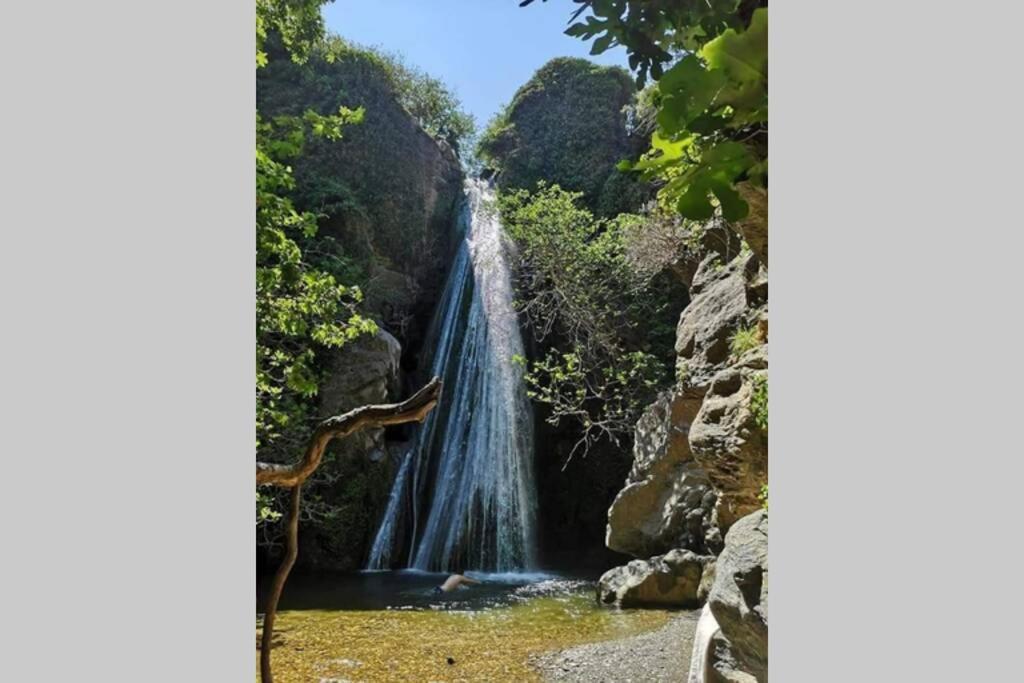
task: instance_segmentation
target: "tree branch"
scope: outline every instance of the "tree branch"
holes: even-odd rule
[[[284,487],[295,487],[305,481],[319,465],[325,450],[331,440],[351,434],[362,429],[414,422],[422,422],[439,401],[442,385],[440,378],[434,377],[430,382],[410,398],[400,403],[362,406],[342,415],[329,418],[320,424],[314,432],[303,456],[299,462],[290,465],[256,462],[256,485],[274,485]]]

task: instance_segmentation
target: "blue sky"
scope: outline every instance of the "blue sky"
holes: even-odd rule
[[[620,46],[595,57],[589,57],[590,43],[562,34],[576,5],[568,0],[536,0],[530,7],[519,8],[519,0],[336,0],[322,9],[328,30],[360,44],[380,47],[403,54],[411,64],[444,81],[454,90],[468,111],[475,116],[480,128],[546,61],[559,56],[580,56],[601,64],[626,66],[626,52]]]

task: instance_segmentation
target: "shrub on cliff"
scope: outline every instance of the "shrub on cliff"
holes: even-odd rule
[[[551,425],[567,420],[579,427],[578,447],[585,451],[601,437],[616,442],[630,436],[636,419],[658,390],[671,381],[675,319],[685,303],[685,295],[670,276],[638,270],[629,259],[629,238],[643,218],[625,213],[612,218],[598,218],[582,204],[583,194],[541,184],[535,194],[521,189],[503,193],[499,205],[506,230],[518,246],[516,272],[520,310],[543,349],[532,362],[517,359],[526,365],[531,398],[547,406]]]

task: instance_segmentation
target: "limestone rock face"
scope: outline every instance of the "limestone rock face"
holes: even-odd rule
[[[706,388],[716,373],[728,364],[730,356],[729,341],[732,334],[744,324],[751,310],[756,308],[762,296],[767,297],[766,282],[763,293],[758,289],[758,264],[753,255],[748,253],[723,266],[717,254],[710,254],[700,264],[691,284],[691,301],[681,315],[677,328],[675,348],[681,367],[685,367],[685,385],[698,392]]]
[[[735,523],[726,535],[725,547],[716,563],[716,574],[708,600],[712,612],[721,629],[712,647],[711,666],[718,678],[711,676],[710,680],[766,683],[768,662],[768,540],[768,515],[762,510],[744,517]]]
[[[711,554],[722,551],[722,536],[737,519],[761,508],[761,489],[767,482],[767,433],[754,407],[767,397],[768,334],[767,313],[767,272],[750,249],[738,250],[723,225],[711,222],[703,233],[704,243],[693,254],[693,275],[673,266],[679,276],[687,275],[691,299],[679,318],[676,344],[678,371],[676,386],[660,395],[638,421],[635,433],[632,470],[609,510],[606,544],[610,549],[643,558],[678,547]],[[745,342],[736,346],[732,342],[742,330]]]
[[[767,345],[761,345],[743,355],[736,364],[728,367],[715,375],[689,431],[689,444],[696,460],[707,474],[719,495],[717,521],[721,528],[726,530],[739,518],[759,509],[761,505],[759,498],[761,487],[767,480],[768,454],[767,434],[757,425],[752,407],[752,403],[758,380],[767,380]]]
[[[702,579],[707,571],[713,570],[714,557],[698,555],[689,550],[675,549],[662,556],[653,557],[649,560],[635,560],[624,566],[615,568],[605,573],[599,581],[597,591],[598,602],[603,605],[617,605],[621,607],[656,606],[696,607],[701,605],[708,596],[701,591]]]
[[[767,434],[757,425],[751,403],[758,385],[767,383],[767,275],[754,253],[746,252],[723,266],[717,254],[711,253],[700,263],[691,285],[691,303],[682,313],[677,330],[676,348],[681,379],[678,391],[700,402],[700,407],[688,425],[688,442],[695,462],[707,476],[717,495],[716,522],[723,533],[738,518],[759,508],[761,487],[767,482]],[[738,358],[729,342],[740,329],[757,329],[760,341],[755,348],[745,350]]]
[[[679,547],[707,553],[705,538],[713,524],[712,515],[716,500],[707,477],[694,460],[687,437],[688,428],[700,408],[700,401],[669,391],[661,394],[656,402],[650,406],[638,422],[634,440],[634,464],[624,487],[609,508],[606,544],[610,549],[638,557],[647,557]]]

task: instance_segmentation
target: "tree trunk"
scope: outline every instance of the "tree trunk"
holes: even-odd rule
[[[260,675],[262,683],[272,683],[271,657],[273,630],[278,603],[288,576],[298,556],[298,525],[300,508],[301,484],[319,467],[324,451],[332,439],[349,435],[362,429],[413,422],[422,422],[439,401],[442,385],[440,378],[434,377],[429,383],[406,401],[396,404],[367,405],[328,419],[317,427],[301,460],[290,465],[256,462],[256,485],[274,485],[292,489],[291,503],[287,519],[287,552],[275,575],[265,610],[260,647]]]
[[[287,522],[287,552],[275,575],[265,608],[260,657],[260,675],[262,683],[273,683],[273,677],[271,667],[271,659],[272,641],[274,625],[278,603],[288,576],[297,558],[298,552],[298,527],[301,492],[301,485],[292,486],[291,502]]]

